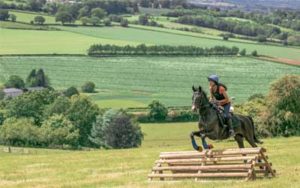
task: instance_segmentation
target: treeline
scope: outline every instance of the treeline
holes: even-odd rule
[[[45,0],[29,0],[23,3],[17,4],[11,3],[7,3],[1,0],[0,3],[0,9],[12,9],[25,10],[39,12],[43,12],[54,15],[60,11],[66,11],[72,14],[73,17],[76,18],[80,15],[80,9],[82,9],[81,12],[89,11],[95,8],[100,8],[104,10],[109,14],[116,14],[129,13],[138,12],[138,2],[129,0],[85,0],[78,3],[66,3],[48,2]]]
[[[145,44],[141,44],[136,46],[132,46],[126,45],[127,46],[105,45],[97,44],[91,46],[88,50],[88,55],[93,56],[99,56],[122,55],[192,55],[197,56],[220,55],[237,55],[239,52],[239,48],[235,47],[217,46],[209,48],[205,48],[193,46],[178,46],[160,45],[146,46]]]
[[[188,1],[186,0],[137,0],[138,4],[142,7],[147,8],[177,8],[175,7],[188,8],[189,6]]]
[[[217,14],[215,15],[222,17],[235,17],[239,18],[248,19],[256,22],[262,24],[272,24],[284,27],[294,29],[292,30],[300,31],[300,11],[298,10],[275,10],[268,13],[256,12],[243,12],[239,10],[229,10],[225,11],[221,11]]]
[[[218,17],[208,16],[182,16],[178,18],[177,22],[179,23],[193,25],[207,27],[216,29],[233,33],[249,36],[255,37],[260,36],[271,37],[271,36],[280,34],[281,32],[280,28],[267,25],[261,25],[254,23],[242,21],[230,20],[226,20]]]

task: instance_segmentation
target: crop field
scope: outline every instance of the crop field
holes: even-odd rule
[[[267,55],[275,57],[287,58],[296,60],[300,60],[300,48],[294,48],[271,45],[256,44],[249,42],[226,41],[217,39],[207,38],[196,36],[191,36],[191,32],[176,31],[177,33],[170,33],[175,31],[166,29],[164,29],[172,32],[148,30],[135,28],[109,27],[74,27],[54,26],[64,31],[43,31],[21,30],[1,29],[0,48],[0,54],[50,54],[54,53],[61,54],[85,54],[90,45],[97,43],[108,44],[126,45],[127,44],[134,45],[142,43],[150,45],[156,44],[179,45],[192,45],[204,47],[211,47],[216,45],[235,46],[239,47],[241,49],[245,48],[249,54],[252,50],[257,50],[259,54]]]
[[[73,57],[65,56],[60,57],[26,56],[12,57],[4,56],[0,58],[0,66],[1,82],[4,82],[11,75],[17,74],[25,78],[32,68],[43,68],[48,75],[53,86],[58,89],[64,89],[70,86],[80,87],[84,82],[89,81],[95,82],[98,92],[90,95],[101,107],[136,107],[147,106],[153,99],[157,99],[170,106],[180,105],[185,106],[190,105],[191,101],[191,86],[201,84],[204,88],[208,88],[206,77],[210,74],[215,73],[219,74],[223,82],[228,85],[230,95],[235,97],[237,102],[241,102],[246,100],[250,96],[257,93],[267,93],[269,85],[272,81],[286,74],[300,74],[300,67],[292,66],[249,58],[237,57],[117,57],[111,58]]]
[[[196,129],[198,123],[193,123],[152,124],[146,124],[142,125],[142,131],[146,134],[141,148],[133,149],[113,150],[74,151],[41,149],[15,149],[15,153],[7,153],[3,152],[3,147],[0,146],[0,187],[10,188],[15,187],[23,188],[26,187],[49,187],[53,188],[64,187],[152,187],[164,188],[205,187],[209,188],[218,187],[244,188],[257,187],[271,188],[278,187],[296,187],[300,184],[299,177],[300,162],[299,157],[300,137],[263,139],[264,143],[262,146],[267,148],[269,159],[273,164],[273,168],[277,170],[277,177],[270,179],[259,179],[252,181],[227,180],[195,182],[191,180],[179,182],[147,182],[147,175],[152,167],[160,152],[167,151],[192,150],[192,148],[189,137],[190,132]],[[213,144],[216,149],[231,148],[237,147],[236,143],[232,139],[220,142],[207,141]]]

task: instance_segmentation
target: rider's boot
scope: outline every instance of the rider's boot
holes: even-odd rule
[[[227,122],[226,122],[229,129],[229,133],[231,137],[232,135],[234,137],[235,136],[235,132],[232,125],[232,120],[229,116],[229,118],[227,118]]]

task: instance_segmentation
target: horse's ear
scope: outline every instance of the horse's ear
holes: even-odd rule
[[[195,93],[196,89],[193,84],[192,89]]]
[[[199,91],[202,91],[202,87],[200,85],[199,87]]]

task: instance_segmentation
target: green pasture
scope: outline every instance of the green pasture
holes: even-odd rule
[[[90,45],[99,43],[104,44],[110,44],[123,45],[128,44],[135,45],[139,43],[125,41],[108,39],[79,34],[73,32],[59,31],[48,31],[28,30],[6,29],[0,29],[0,54],[51,54],[55,53],[60,54],[85,54]]]
[[[45,19],[45,24],[54,24],[58,22],[55,22],[55,17],[53,16],[48,15],[40,13],[39,15],[39,13],[23,11],[19,11],[9,10],[9,13],[12,14],[16,15],[17,17],[17,21],[20,22],[24,22],[29,24],[30,22],[34,20],[34,17],[40,15],[38,16],[43,16]]]
[[[245,101],[249,96],[259,93],[266,94],[270,83],[286,74],[300,74],[300,67],[292,66],[249,58],[237,57],[112,57],[101,58],[62,56],[53,57],[33,56],[17,56],[13,57],[3,56],[0,59],[0,77],[2,84],[11,75],[20,75],[25,79],[29,72],[34,68],[43,68],[49,77],[53,87],[57,89],[64,89],[70,86],[75,86],[79,88],[85,81],[92,81],[96,84],[97,93],[89,95],[102,107],[136,107],[147,106],[152,100],[157,99],[169,106],[187,106],[191,104],[191,86],[200,84],[205,88],[208,88],[206,76],[217,73],[221,78],[222,82],[228,85],[230,96],[235,97],[237,102]]]
[[[151,124],[146,124],[142,125],[142,130],[145,134],[144,141],[142,147],[134,149],[114,150],[71,151],[65,150],[33,149],[14,149],[15,153],[6,153],[1,150],[5,147],[0,147],[0,187],[12,188],[15,187],[21,188],[30,187],[49,187],[53,188],[68,187],[129,187],[133,188],[138,187],[172,188],[197,187],[205,187],[209,188],[218,187],[244,188],[257,187],[271,188],[278,187],[289,187],[296,188],[300,183],[299,179],[300,173],[299,169],[300,165],[299,155],[300,137],[263,139],[264,143],[262,146],[266,148],[269,159],[273,164],[273,168],[277,170],[277,177],[270,179],[266,178],[253,181],[229,180],[222,180],[193,182],[193,180],[188,180],[176,182],[148,182],[147,175],[152,167],[160,152],[167,151],[192,150],[192,148],[189,137],[190,132],[197,129],[197,122],[194,123]],[[231,139],[220,142],[215,142],[209,141],[216,149],[233,148],[237,147],[236,143]]]
[[[34,25],[26,24],[18,22],[4,21],[0,21],[0,28],[12,29],[16,29],[33,30],[48,30],[53,29],[45,25]]]
[[[211,47],[216,45],[235,46],[239,47],[241,49],[245,48],[249,54],[252,50],[257,50],[259,54],[300,60],[300,49],[278,46],[258,44],[246,42],[228,41],[197,36],[197,33],[193,34],[196,36],[191,36],[191,32],[175,31],[178,33],[170,33],[176,30],[165,29],[164,31],[147,30],[143,28],[104,27],[76,27],[54,26],[64,31],[41,31],[21,30],[1,29],[0,46],[0,54],[40,54],[45,53],[50,54],[54,53],[63,54],[85,54],[90,45],[102,43],[103,44],[111,44],[124,45],[128,44],[133,45],[144,43],[150,45],[156,44],[179,45],[192,45],[204,47]],[[167,33],[165,30],[172,31]]]

